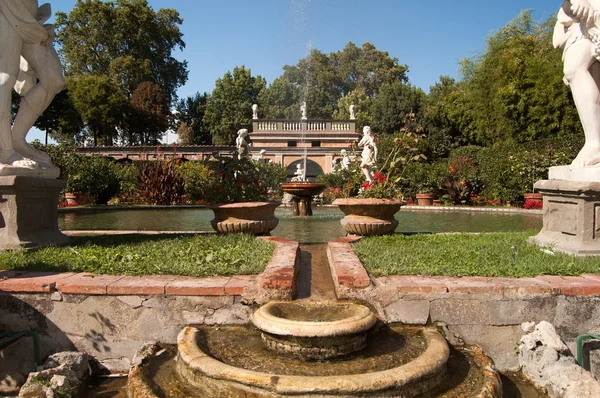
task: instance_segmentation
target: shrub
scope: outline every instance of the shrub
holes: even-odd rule
[[[530,199],[526,200],[523,206],[524,209],[539,209],[543,208],[543,202],[536,200],[535,200]]]
[[[210,176],[212,172],[208,166],[202,162],[194,161],[189,161],[181,164],[179,167],[180,174],[184,181],[185,187],[185,192],[188,196],[188,198],[193,204],[203,200],[210,181]]]
[[[170,205],[179,203],[184,192],[184,180],[179,174],[177,165],[173,162],[153,161],[155,162],[142,162],[140,165],[140,194],[144,201],[149,204],[162,205]]]

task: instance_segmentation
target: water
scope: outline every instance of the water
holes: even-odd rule
[[[64,230],[83,230],[178,231],[213,231],[210,225],[213,214],[211,210],[200,208],[162,208],[158,209],[91,209],[83,211],[65,212],[59,213],[59,227]],[[413,232],[511,232],[542,229],[542,216],[535,214],[506,214],[475,212],[458,212],[412,211],[402,210],[396,214],[399,224],[396,232],[408,233]],[[304,243],[324,243],[346,236],[339,221],[343,218],[343,213],[336,208],[315,208],[313,217],[293,217],[291,209],[281,208],[275,212],[280,221],[278,226],[271,234]]]

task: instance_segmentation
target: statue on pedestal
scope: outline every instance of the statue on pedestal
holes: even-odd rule
[[[307,120],[307,109],[306,102],[303,102],[300,107],[301,115],[301,120]]]
[[[245,137],[249,134],[247,129],[241,129],[238,131],[238,135],[236,139],[236,144],[238,155],[238,159],[242,159],[243,158],[248,157],[249,151],[249,144],[245,141]]]
[[[358,145],[359,148],[363,148],[361,155],[361,168],[366,179],[370,184],[373,180],[377,157],[377,147],[375,143],[374,135],[370,127],[371,126],[364,126],[363,131],[363,136]]]
[[[300,163],[296,165],[297,169],[294,174],[296,175],[293,178],[292,176],[291,182],[305,182],[305,175],[304,170],[301,164]]]
[[[564,80],[571,90],[585,134],[585,144],[570,166],[570,170],[575,170],[589,166],[600,165],[600,62],[600,0],[569,0],[564,2],[558,14],[558,19],[554,29],[553,42],[554,47],[563,49]]]
[[[340,152],[342,156],[341,167],[342,170],[346,170],[349,169],[349,168],[351,161],[350,157],[345,149],[342,149]]]
[[[349,110],[350,116],[350,120],[355,120],[355,117],[356,107],[353,103],[351,106],[350,104]]]
[[[253,115],[252,118],[254,120],[258,120],[258,106],[257,104],[253,104],[251,108],[252,110]]]
[[[53,178],[57,178],[60,170],[52,165],[48,155],[30,146],[24,139],[40,114],[48,107],[55,95],[61,91],[65,84],[59,58],[52,45],[54,34],[52,25],[44,24],[51,14],[50,4],[45,4],[38,8],[38,0],[0,0],[0,37],[2,37],[2,51],[0,51],[0,113],[0,175],[16,175]],[[11,127],[11,92],[14,88],[22,97],[16,119]]]

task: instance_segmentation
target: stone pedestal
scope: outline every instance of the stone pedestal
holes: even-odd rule
[[[579,256],[600,256],[600,182],[582,182],[557,179],[537,181],[535,185],[536,190],[543,194],[544,202],[543,228],[539,234],[531,238],[532,242],[545,246],[549,246],[558,251]]]
[[[60,190],[65,186],[65,182],[61,180],[33,177],[14,176],[0,176],[0,250],[10,250],[26,248],[32,248],[68,244],[68,237],[61,233],[58,227],[58,214],[57,209]]]

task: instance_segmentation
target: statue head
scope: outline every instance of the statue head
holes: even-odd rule
[[[345,156],[347,152],[345,149],[343,149],[340,151],[341,155]]]
[[[372,131],[370,126],[364,126],[363,129],[363,134],[365,135],[370,134],[368,135],[372,135]]]
[[[247,136],[248,134],[248,130],[244,128],[245,129],[242,129],[238,130],[238,137],[242,137],[242,138]]]

